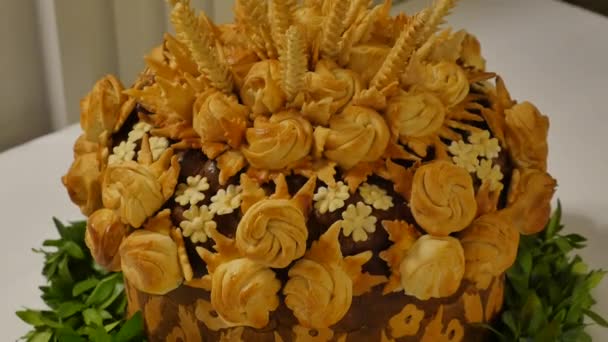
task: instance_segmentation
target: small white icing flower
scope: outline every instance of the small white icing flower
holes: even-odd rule
[[[211,203],[210,208],[215,214],[220,215],[231,214],[234,210],[240,207],[242,197],[241,190],[241,186],[229,185],[226,190],[220,189],[217,194],[211,197]]]
[[[475,149],[473,145],[465,143],[464,141],[453,141],[447,150],[453,155],[452,159],[454,163],[458,166],[463,168],[470,172],[475,172],[475,171],[479,164],[478,155],[479,157],[479,151]]]
[[[476,171],[478,178],[484,182],[489,182],[491,192],[492,191],[498,191],[502,190],[503,186],[501,182],[503,175],[498,165],[492,166],[492,160],[483,159],[478,167]]]
[[[490,133],[486,130],[471,134],[468,139],[469,141],[474,147],[478,152],[479,156],[484,157],[491,159],[498,157],[498,154],[501,150],[498,139],[494,138],[490,138]]]
[[[153,126],[147,123],[143,122],[138,122],[128,134],[128,141],[133,142],[135,142],[143,138],[143,136],[153,128]]]
[[[180,223],[180,227],[183,231],[183,235],[190,238],[193,243],[203,243],[207,241],[208,237],[208,230],[211,229],[216,228],[216,224],[213,220],[215,214],[205,205],[200,207],[196,206],[192,206],[183,213],[185,220]]]
[[[372,206],[376,209],[387,210],[393,206],[393,202],[391,197],[387,195],[387,192],[383,189],[375,185],[371,185],[367,183],[363,183],[359,189],[359,191],[365,203]]]
[[[350,204],[342,214],[342,218],[341,225],[345,236],[351,236],[355,242],[367,240],[367,234],[375,232],[377,217],[371,216],[372,208],[362,202],[358,202],[356,205]]]
[[[317,192],[313,197],[313,200],[316,202],[314,206],[321,214],[325,214],[327,212],[333,212],[341,208],[345,205],[344,201],[348,199],[350,196],[347,185],[342,182],[338,182],[335,187],[320,187]]]
[[[176,196],[175,201],[184,206],[188,204],[195,205],[206,198],[203,192],[209,189],[208,179],[199,175],[192,177],[192,176],[187,178],[187,184],[179,184],[176,192]]]
[[[152,152],[153,160],[155,161],[159,159],[159,158],[165,150],[167,150],[169,143],[168,139],[164,137],[150,137],[149,141],[150,145],[150,148]]]
[[[133,160],[135,155],[136,143],[129,141],[123,141],[117,146],[113,148],[113,153],[109,156],[108,163],[111,165],[117,164],[121,162]]]

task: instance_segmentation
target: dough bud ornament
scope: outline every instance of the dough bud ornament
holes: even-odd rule
[[[473,323],[490,323],[500,311],[504,273],[514,261],[520,234],[538,233],[545,223],[556,183],[546,171],[548,120],[531,104],[513,102],[501,78],[486,70],[478,40],[466,31],[443,30],[442,24],[456,1],[440,0],[418,13],[391,16],[391,1],[373,6],[371,1],[353,0],[336,1],[238,0],[235,5],[236,23],[218,25],[192,9],[190,0],[168,0],[176,36],[168,35],[146,58],[147,68],[129,88],[111,76],[103,77],[81,103],[83,133],[74,146],[74,161],[63,180],[72,201],[89,217],[85,240],[97,263],[111,271],[122,271],[128,282],[131,309],[141,307],[148,341],[395,341],[482,341],[488,333]],[[480,315],[474,310],[479,307],[492,307]]]

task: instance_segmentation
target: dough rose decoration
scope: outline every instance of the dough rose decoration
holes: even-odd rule
[[[291,310],[302,326],[317,329],[329,327],[342,319],[351,306],[353,296],[363,294],[373,287],[386,281],[384,276],[374,276],[361,272],[361,266],[371,258],[371,252],[366,252],[350,257],[343,258],[338,240],[340,230],[340,223],[336,223],[316,241],[303,258],[289,269],[289,279],[283,289],[286,305]]]
[[[263,117],[257,118],[254,123],[254,127],[247,130],[246,137],[248,144],[243,150],[243,153],[251,165],[256,168],[262,169],[279,170],[299,161],[308,155],[311,149],[313,137],[312,136],[312,127],[308,121],[304,119],[301,115],[292,111],[289,111],[273,115],[270,119]]]
[[[306,243],[308,236],[308,230],[306,224],[306,217],[308,213],[316,179],[311,178],[300,190],[292,200],[275,198],[263,199],[249,207],[239,224],[236,231],[236,246],[243,255],[264,265],[274,268],[283,268],[287,266],[293,261],[303,256],[306,250]]]
[[[513,107],[505,112],[506,116],[505,120],[506,124],[506,137],[512,158],[518,167],[523,168],[534,168],[542,171],[546,171],[548,150],[547,139],[549,124],[548,118],[542,115],[535,106],[528,102],[524,102]]]
[[[519,241],[519,234],[516,228],[513,226],[512,219],[505,210],[484,215],[478,218],[464,231],[458,235],[461,244],[464,251],[464,257],[466,261],[465,274],[465,278],[474,282],[479,289],[486,289],[490,284],[491,280],[506,271],[513,263],[517,254],[517,248]]]
[[[438,236],[446,236],[451,233],[463,230],[472,222],[475,217],[477,205],[471,176],[464,169],[443,161],[434,161],[419,168],[414,175],[412,190],[412,196],[410,204],[416,222],[429,233]]]

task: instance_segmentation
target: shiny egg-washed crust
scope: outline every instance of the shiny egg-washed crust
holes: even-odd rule
[[[438,30],[456,0],[438,0],[433,6],[413,15],[390,16],[390,0],[371,8],[368,0],[329,1],[237,0],[235,24],[217,25],[191,8],[189,0],[169,0],[175,32],[145,58],[147,66],[132,87],[126,88],[113,76],[105,76],[81,102],[82,134],[74,145],[74,162],[62,180],[73,202],[89,217],[85,241],[97,263],[111,271],[123,271],[126,280],[130,314],[142,310],[149,339],[173,341],[443,341],[480,340],[483,334],[472,324],[491,322],[502,307],[504,273],[515,260],[520,235],[539,232],[547,220],[556,182],[547,172],[548,119],[532,104],[513,101],[500,77],[486,71],[478,39],[464,31]]]

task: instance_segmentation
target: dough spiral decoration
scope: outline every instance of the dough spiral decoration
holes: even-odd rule
[[[350,169],[360,162],[371,162],[376,160],[382,156],[388,144],[390,136],[389,128],[382,116],[372,109],[358,106],[349,106],[341,113],[333,117],[329,122],[330,130],[325,146],[325,151],[324,153],[327,158],[336,162],[344,169]]]
[[[279,304],[277,293],[282,285],[275,276],[274,272],[266,266],[246,258],[240,258],[221,264],[213,273],[212,278],[211,301],[212,305],[223,318],[230,323],[258,328],[262,328],[269,323],[269,313],[277,308]]]
[[[468,172],[464,169],[445,161],[434,161],[419,168],[414,175],[410,206],[414,217],[417,223],[430,234],[438,236],[446,236],[454,232],[461,231],[471,223],[476,215],[477,207],[472,179]]]
[[[296,112],[292,111],[288,111],[273,115],[270,119],[263,117],[259,117],[255,120],[254,127],[247,130],[246,134],[246,138],[249,145],[243,149],[243,153],[252,166],[260,169],[279,170],[306,157],[309,153],[313,142],[312,126],[309,122]]]
[[[243,255],[264,265],[274,268],[285,268],[294,260],[303,256],[306,250],[306,244],[308,233],[304,215],[291,201],[283,199],[269,199],[258,202],[249,208],[237,227],[236,236],[236,245]]]

